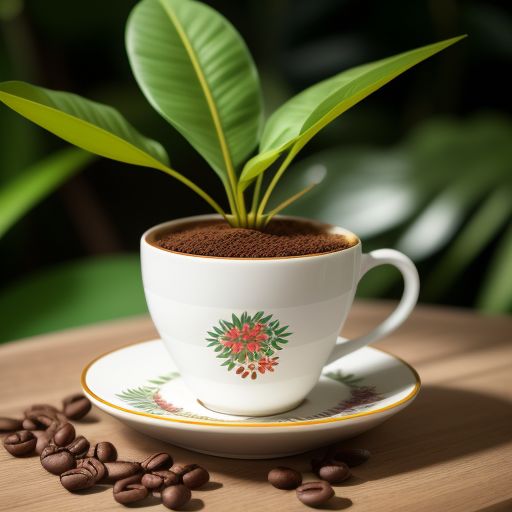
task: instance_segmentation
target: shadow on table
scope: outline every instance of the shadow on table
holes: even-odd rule
[[[512,404],[498,398],[474,392],[427,385],[423,387],[414,403],[395,417],[373,430],[342,443],[347,446],[368,448],[372,453],[372,459],[366,464],[355,469],[355,477],[342,485],[358,485],[368,481],[419,469],[476,453],[510,441],[512,437]],[[238,461],[199,454],[172,446],[172,452],[178,462],[199,462],[218,475],[228,475],[241,479],[265,481],[269,470],[279,465],[291,466],[302,472],[310,471],[309,463],[312,453],[280,459]],[[145,445],[149,451],[151,445],[163,447],[158,441],[152,440],[127,428],[125,434],[134,444]],[[314,480],[314,475],[308,474],[306,480]]]
[[[364,447],[370,449],[373,455],[370,463],[358,469],[357,473],[362,477],[371,480],[410,471],[445,462],[482,451],[508,442],[512,440],[512,403],[489,395],[468,391],[435,386],[425,386],[411,406],[378,428],[347,441],[347,445]]]

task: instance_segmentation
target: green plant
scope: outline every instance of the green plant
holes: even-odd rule
[[[248,50],[240,36],[228,21],[210,7],[192,0],[142,0],[134,9],[128,21],[126,42],[129,60],[137,82],[151,105],[188,140],[207,161],[223,182],[229,205],[227,212],[204,190],[170,165],[166,151],[160,144],[141,135],[115,109],[68,93],[53,91],[17,81],[0,83],[0,100],[18,113],[67,141],[93,153],[122,162],[159,169],[177,179],[197,193],[233,226],[263,228],[272,217],[312,188],[313,184],[286,199],[268,212],[267,205],[275,186],[299,151],[324,127],[348,109],[408,69],[461,39],[457,37],[348,70],[310,87],[287,102],[274,112],[263,127],[261,92],[257,71]],[[275,171],[266,189],[262,194],[263,174]],[[251,207],[246,207],[246,198],[252,186]],[[259,142],[259,153],[251,157]]]

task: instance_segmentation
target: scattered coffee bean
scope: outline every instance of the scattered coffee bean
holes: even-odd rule
[[[56,418],[45,413],[36,411],[36,412],[29,413],[25,418],[31,422],[30,424],[35,425],[37,430],[43,430],[48,428],[56,419]],[[27,427],[30,423],[27,421]]]
[[[43,451],[40,456],[41,464],[47,471],[55,475],[59,475],[76,467],[76,462],[75,458],[66,448],[58,447],[54,445],[48,445]]]
[[[149,490],[140,483],[142,474],[139,474],[117,481],[113,488],[113,495],[115,500],[119,503],[124,505],[134,503],[142,500],[148,496]]]
[[[75,429],[71,423],[65,423],[58,426],[54,434],[52,439],[55,444],[62,447],[70,444],[75,438],[76,434]]]
[[[142,478],[141,483],[147,488],[153,491],[160,491],[167,487],[171,485],[177,485],[182,483],[180,476],[171,471],[167,470],[161,470],[150,473],[146,473]]]
[[[46,447],[50,444],[50,440],[51,438],[50,434],[43,430],[34,430],[32,432],[36,439],[37,440],[35,448],[35,451],[37,455],[41,455],[41,454]]]
[[[26,430],[30,430],[23,427],[23,420],[16,419],[4,417],[0,417],[0,432],[12,432],[23,429]]]
[[[143,472],[140,463],[136,462],[118,461],[114,462],[105,462],[106,474],[102,482],[103,483],[113,483],[126,478]]]
[[[322,463],[326,460],[327,456],[327,452],[321,456],[314,457],[310,462],[311,464],[312,472],[316,474],[322,465]]]
[[[37,430],[41,428],[40,424],[39,424],[32,420],[28,418],[25,418],[22,422],[22,427],[24,430],[28,430],[32,431],[33,430]]]
[[[167,487],[161,493],[161,497],[163,505],[172,510],[176,510],[182,507],[191,500],[191,492],[189,488],[184,485],[180,484]]]
[[[95,475],[87,468],[82,467],[69,470],[65,472],[60,475],[60,481],[62,485],[66,489],[71,492],[91,488],[96,482]]]
[[[24,411],[25,418],[33,414],[44,414],[50,416],[56,417],[57,413],[59,412],[57,408],[49,404],[35,404],[30,407]]]
[[[143,470],[149,472],[159,470],[166,470],[170,468],[173,464],[173,460],[170,454],[163,452],[161,453],[156,453],[149,456],[141,462],[141,466]]]
[[[297,498],[306,505],[314,507],[322,505],[328,501],[334,495],[334,491],[330,485],[326,482],[322,481],[320,482],[309,482],[302,485],[296,489]]]
[[[369,459],[371,455],[369,451],[365,449],[353,448],[335,448],[329,452],[328,457],[331,459],[343,462],[350,467],[354,467],[364,463]]]
[[[181,477],[185,474],[186,470],[186,465],[176,463],[171,466],[170,471],[174,472],[176,474]]]
[[[301,485],[302,481],[302,475],[297,471],[291,468],[285,467],[277,467],[268,472],[268,481],[275,487],[279,489],[285,490],[289,490],[294,489]]]
[[[90,444],[88,440],[83,436],[78,436],[69,444],[66,447],[75,457],[80,458],[85,456],[90,448]]]
[[[91,407],[91,403],[84,395],[80,394],[76,394],[68,397],[63,400],[63,411],[65,415],[68,419],[77,420],[82,418],[90,411]]]
[[[185,466],[182,476],[183,483],[190,489],[195,489],[200,487],[206,484],[209,480],[210,476],[207,470],[201,466],[196,464],[193,464]]]
[[[11,434],[6,437],[3,442],[5,449],[12,455],[16,457],[20,457],[29,454],[33,452],[37,444],[37,440],[33,433],[29,431],[25,430],[21,430],[21,431]]]
[[[318,475],[321,479],[326,481],[332,484],[340,483],[350,478],[351,474],[350,470],[347,464],[336,460],[326,460],[323,464],[318,471]]]
[[[79,459],[77,462],[77,468],[86,468],[94,477],[96,482],[98,482],[105,478],[106,470],[104,463],[95,458],[87,457],[88,458]]]
[[[108,442],[100,442],[95,445],[91,445],[86,456],[90,457],[94,457],[102,462],[111,462],[116,461],[117,457],[117,451],[115,447],[112,443]]]

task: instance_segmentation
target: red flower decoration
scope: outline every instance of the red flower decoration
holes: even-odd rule
[[[232,343],[231,348],[232,352],[236,354],[241,352],[243,350],[244,346],[244,345],[242,342]]]
[[[262,357],[258,362],[258,371],[263,374],[265,371],[274,372],[274,366],[278,366],[278,357],[272,357],[274,358],[266,357]]]
[[[256,379],[258,375],[273,372],[278,363],[279,357],[272,357],[276,350],[282,350],[288,341],[287,339],[292,333],[288,331],[288,326],[281,326],[278,319],[272,319],[273,314],[266,314],[263,310],[251,315],[245,312],[238,317],[233,312],[231,320],[219,320],[219,325],[212,328],[208,333],[208,346],[216,352],[222,366],[225,366],[228,371],[233,371],[242,378]]]

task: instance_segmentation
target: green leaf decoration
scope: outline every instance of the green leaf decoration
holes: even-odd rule
[[[345,375],[339,369],[335,372],[328,372],[322,375],[343,384],[347,385],[348,387],[355,388],[360,387],[360,383],[364,380],[362,377],[357,377],[353,374],[349,374]]]
[[[236,30],[225,18],[208,6],[198,2],[187,0],[142,0],[134,9],[128,22],[126,40],[129,58],[136,80],[150,103],[164,118],[172,124],[211,165],[224,182],[234,179],[235,169],[244,162],[257,145],[262,119],[261,96],[258,74],[246,45]]]
[[[21,115],[63,139],[83,149],[107,158],[127,163],[160,169],[166,169],[168,158],[164,148],[157,142],[143,136],[125,120],[121,114],[111,107],[85,99],[73,94],[41,88],[24,82],[16,81],[0,82],[0,101]]]
[[[289,147],[294,145],[297,151],[324,127],[344,112],[410,68],[465,37],[461,36],[426,46],[387,58],[344,71],[305,90],[288,101],[272,114],[265,125],[260,144],[260,153],[247,162],[240,177],[241,187],[245,188]]]
[[[52,192],[65,181],[84,167],[93,159],[93,155],[74,148],[66,148],[39,161],[10,180],[0,191],[0,202],[2,206],[0,210],[0,237],[11,227],[32,207]]]

